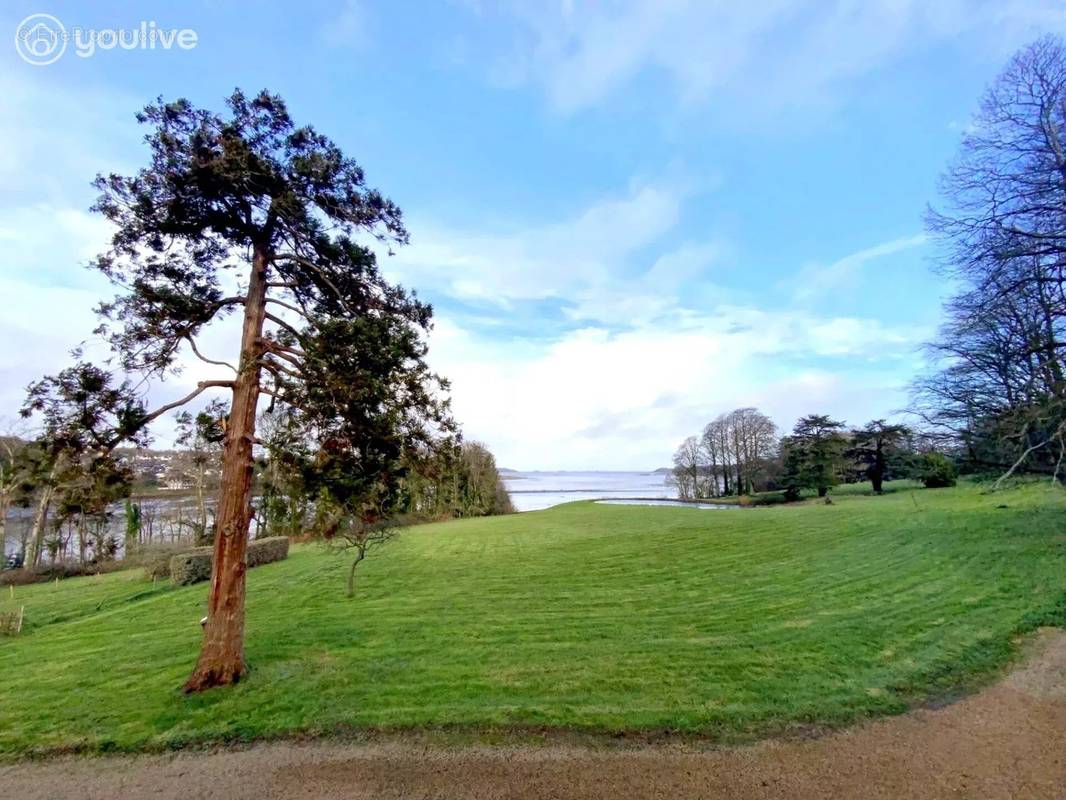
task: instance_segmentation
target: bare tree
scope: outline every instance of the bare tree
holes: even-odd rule
[[[754,407],[745,407],[720,415],[706,426],[701,437],[701,445],[710,477],[710,494],[730,494],[732,489],[738,494],[751,493],[766,471],[766,465],[776,452],[778,444],[777,429],[771,419]]]
[[[28,444],[24,428],[5,425],[4,433],[0,433],[0,560],[6,552],[7,530],[7,518],[20,495],[24,494],[28,480],[30,464],[26,456]]]
[[[701,495],[701,489],[700,474],[701,470],[702,454],[700,439],[695,436],[690,436],[683,441],[673,457],[674,463],[673,475],[677,485],[680,498],[685,500],[696,499]]]
[[[1018,52],[988,91],[955,160],[942,181],[946,209],[929,212],[929,227],[944,247],[943,269],[963,283],[963,290],[947,304],[947,320],[930,348],[934,369],[916,383],[916,411],[930,427],[958,437],[970,461],[1012,472],[1022,469],[1060,475],[1066,443],[1066,146],[1066,53],[1059,38],[1045,37]]]

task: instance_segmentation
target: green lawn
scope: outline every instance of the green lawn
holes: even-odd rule
[[[544,512],[412,528],[361,566],[357,599],[344,598],[345,560],[313,546],[296,547],[287,561],[260,567],[249,574],[247,655],[253,670],[241,685],[187,698],[177,691],[195,659],[206,585],[172,589],[129,572],[16,588],[13,602],[4,588],[0,611],[26,604],[27,631],[22,637],[0,640],[0,752],[160,748],[198,741],[375,727],[440,726],[481,729],[557,726],[586,731],[678,730],[734,741],[805,725],[836,725],[870,714],[898,712],[915,701],[971,687],[1011,658],[1015,635],[1040,624],[1066,624],[1066,492],[1034,482],[989,496],[972,487],[932,491],[903,489],[880,497],[841,492],[834,502],[720,511],[571,504]]]

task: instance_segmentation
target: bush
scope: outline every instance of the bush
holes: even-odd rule
[[[0,586],[13,585],[25,585],[73,577],[88,576],[127,569],[129,565],[122,561],[114,560],[100,560],[102,561],[82,563],[74,561],[70,561],[38,565],[36,568],[25,568],[14,570],[6,570],[0,574]]]
[[[211,577],[213,554],[213,547],[201,547],[173,556],[170,562],[170,573],[172,582],[176,585],[185,585],[207,580]],[[289,537],[270,537],[249,542],[246,553],[246,565],[250,568],[285,559],[288,555],[289,545]]]
[[[246,558],[248,567],[252,568],[264,564],[287,559],[290,542],[289,538],[284,536],[278,536],[254,540],[249,543]]]
[[[182,542],[162,542],[141,544],[130,558],[130,562],[142,567],[146,578],[151,579],[164,578],[170,576],[170,562],[173,556],[188,550],[190,545],[188,541]]]
[[[931,452],[923,455],[919,461],[915,477],[923,482],[926,488],[942,488],[956,485],[958,475],[958,471],[953,461],[939,453]]]
[[[200,547],[174,556],[170,559],[170,573],[172,582],[176,585],[186,585],[210,579],[212,566],[213,547]]]

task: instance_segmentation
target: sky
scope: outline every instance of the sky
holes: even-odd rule
[[[604,2],[442,0],[259,2],[7,2],[0,14],[0,201],[0,424],[13,426],[28,382],[68,364],[68,351],[84,342],[88,357],[107,357],[92,335],[94,305],[114,292],[86,263],[108,244],[108,224],[89,212],[97,172],[132,173],[147,161],[136,111],[159,95],[219,110],[234,87],[281,93],[297,123],[310,123],[335,140],[404,211],[412,244],[380,259],[385,273],[435,306],[429,361],[452,382],[453,409],[467,436],[487,443],[501,466],[518,469],[652,469],[667,465],[677,444],[723,411],[756,405],[787,430],[801,414],[827,413],[857,426],[906,407],[908,382],[923,368],[921,345],[935,331],[949,283],[935,271],[937,248],[923,233],[923,217],[984,91],[1014,50],[1043,33],[1066,33],[1066,1],[812,0]],[[50,14],[69,32],[68,48],[50,64],[31,64],[15,49],[15,30],[31,14]],[[108,31],[139,29],[186,32],[168,48],[107,49]],[[182,375],[149,389],[152,401],[174,400],[209,373],[190,356]],[[213,358],[234,359],[234,337],[221,329],[207,339]],[[163,423],[156,443],[169,446],[173,429]]]

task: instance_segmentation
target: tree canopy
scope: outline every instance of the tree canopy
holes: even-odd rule
[[[186,100],[150,103],[136,118],[148,128],[149,164],[133,175],[98,175],[99,198],[93,208],[116,226],[110,248],[93,263],[119,290],[114,299],[100,305],[100,333],[111,345],[119,370],[141,381],[112,383],[108,370],[82,363],[32,386],[27,411],[40,412],[56,431],[106,450],[125,440],[141,441],[148,422],[210,390],[228,390],[211,590],[201,658],[185,689],[195,691],[238,680],[243,672],[244,555],[252,513],[251,494],[260,396],[266,397],[271,411],[285,410],[288,427],[318,463],[317,475],[345,475],[329,485],[331,496],[363,525],[386,515],[408,452],[431,447],[454,433],[444,383],[424,362],[433,309],[382,276],[368,240],[401,246],[409,240],[398,206],[367,184],[361,167],[312,126],[296,126],[281,98],[265,91],[251,97],[238,90],[228,98],[224,115],[196,107]],[[202,381],[188,395],[148,412],[137,390],[146,378],[178,374],[185,353],[231,374],[224,379]],[[242,316],[241,332],[231,360],[202,352],[202,334],[208,326],[235,311]],[[86,387],[86,418],[69,399],[78,386]],[[97,436],[94,417],[112,422]]]

